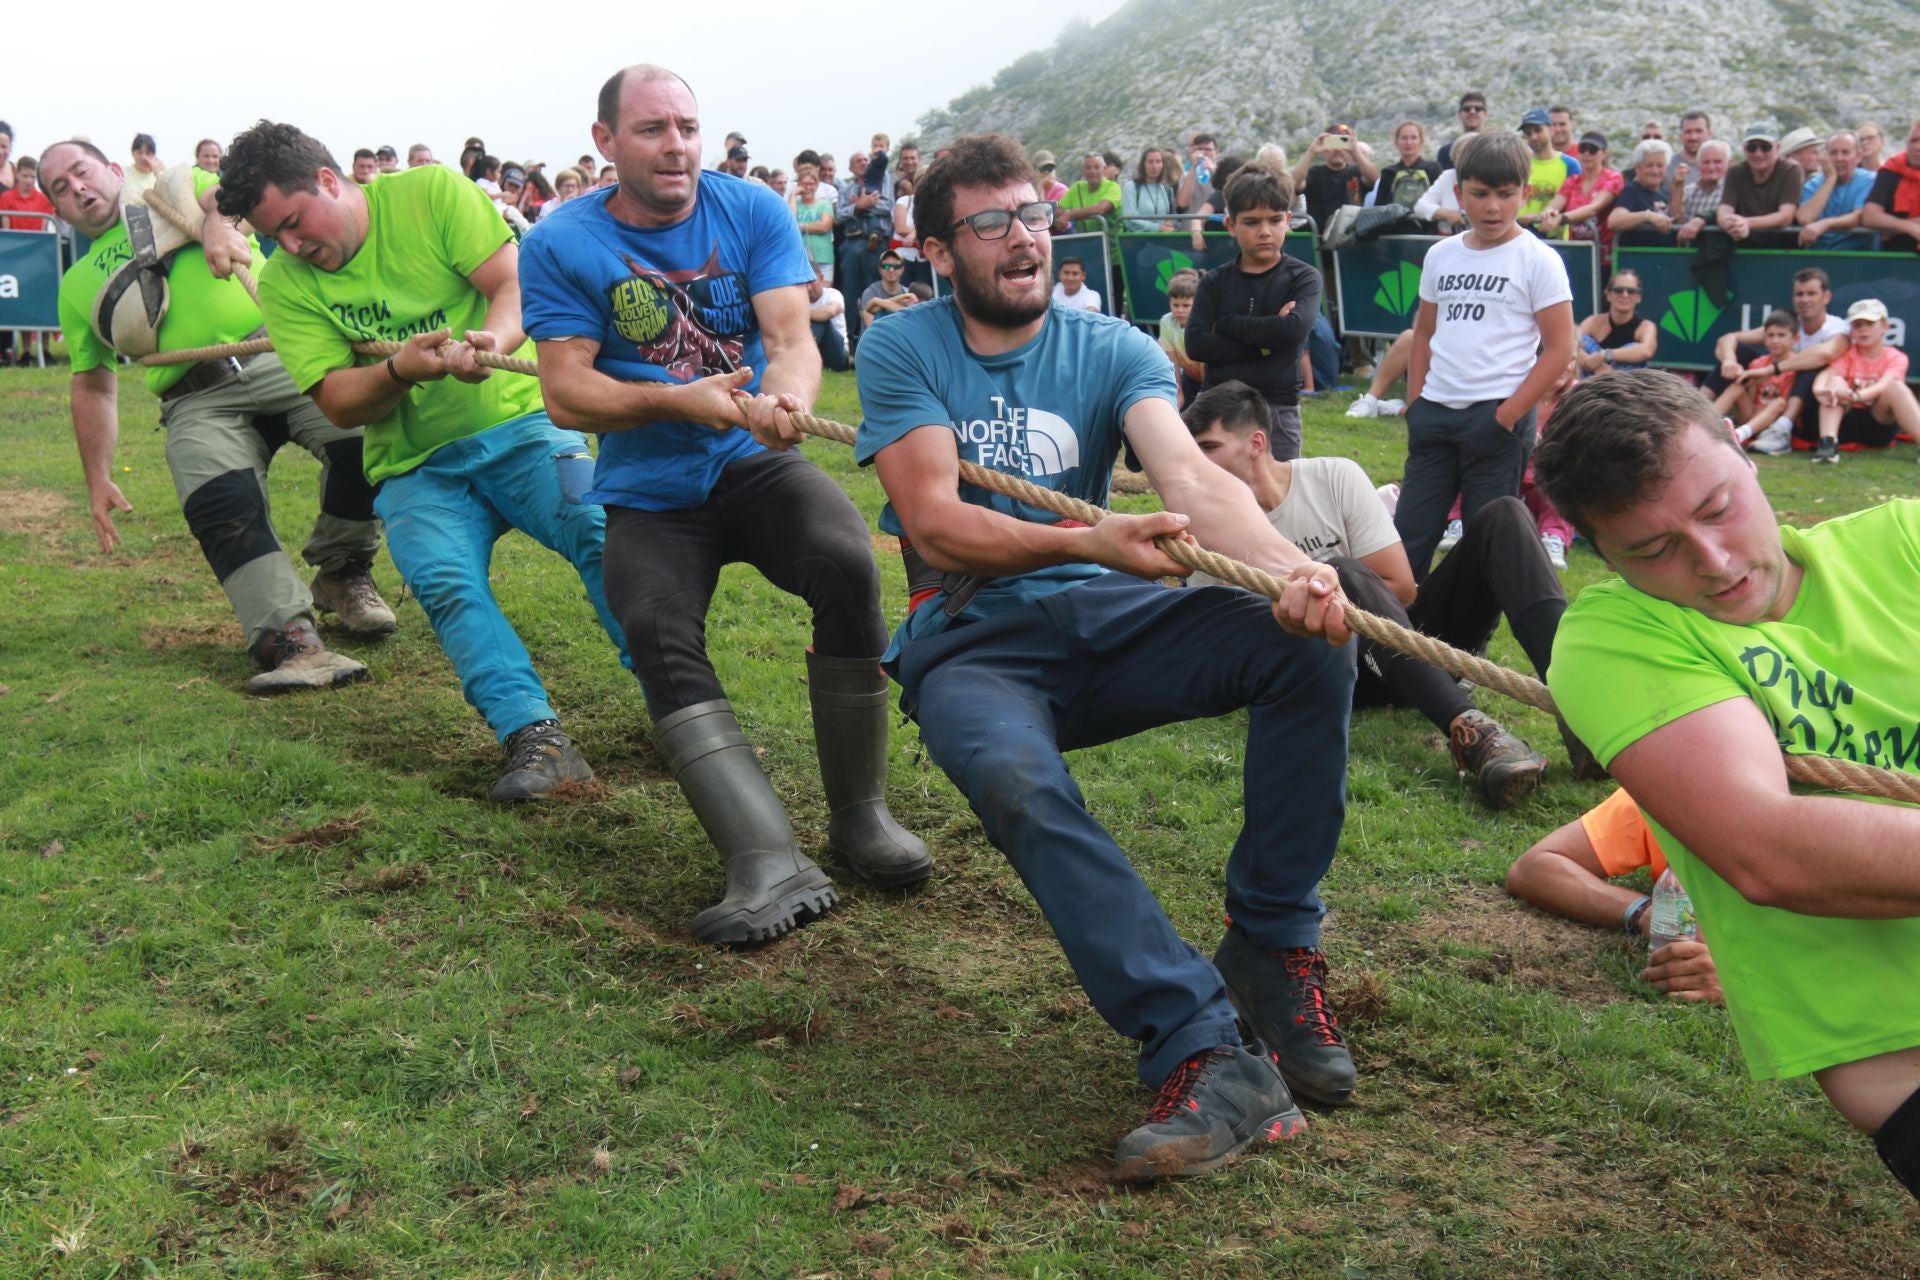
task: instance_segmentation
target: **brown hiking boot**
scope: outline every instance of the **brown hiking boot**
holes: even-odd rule
[[[1472,772],[1487,803],[1496,810],[1509,807],[1537,787],[1548,761],[1482,711],[1470,710],[1459,715],[1450,727],[1449,746],[1453,762],[1460,774]]]
[[[365,665],[326,648],[315,630],[311,617],[303,616],[290,621],[282,630],[265,633],[249,652],[261,671],[248,681],[245,691],[256,696],[268,696],[297,691],[328,688],[367,678],[369,673]]]
[[[395,614],[380,595],[370,575],[371,557],[348,560],[335,570],[320,572],[311,582],[311,592],[316,612],[335,614],[348,632],[358,636],[383,636],[395,632],[397,625]]]

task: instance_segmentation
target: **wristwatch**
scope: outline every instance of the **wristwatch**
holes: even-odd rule
[[[1647,895],[1642,895],[1627,906],[1623,914],[1622,931],[1628,936],[1636,938],[1639,934],[1638,925],[1641,917],[1652,904],[1652,898]]]
[[[1615,363],[1615,354],[1613,349],[1605,349],[1602,353],[1604,363],[1610,366]]]

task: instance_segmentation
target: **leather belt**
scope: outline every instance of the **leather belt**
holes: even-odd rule
[[[160,394],[160,400],[165,403],[220,385],[237,377],[259,352],[203,362],[192,366],[186,374]],[[248,339],[264,336],[266,331],[262,328],[247,336]]]

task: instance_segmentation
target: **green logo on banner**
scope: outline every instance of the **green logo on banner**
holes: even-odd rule
[[[1416,309],[1419,299],[1419,287],[1422,275],[1422,267],[1410,261],[1402,261],[1395,271],[1383,276],[1373,298],[1374,303],[1397,317],[1404,319]]]
[[[1686,342],[1697,342],[1702,340],[1725,309],[1714,305],[1703,289],[1696,288],[1688,292],[1668,297],[1668,308],[1659,325],[1661,329]]]
[[[1160,293],[1166,293],[1171,276],[1181,270],[1191,269],[1195,266],[1192,258],[1176,250],[1168,252],[1168,256],[1159,263],[1156,274],[1156,286]]]

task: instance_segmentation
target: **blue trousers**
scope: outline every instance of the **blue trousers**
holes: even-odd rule
[[[503,742],[514,731],[538,720],[557,718],[525,648],[492,594],[488,572],[494,545],[509,529],[518,529],[567,559],[578,571],[603,627],[619,649],[623,665],[631,666],[622,630],[607,606],[602,583],[603,509],[569,502],[563,496],[554,459],[559,452],[585,447],[584,436],[555,427],[543,411],[512,419],[436,450],[418,469],[385,480],[375,500],[375,511],[387,525],[388,547],[398,570],[422,605],[438,641],[460,677],[463,693]]]
[[[1169,589],[1115,572],[985,620],[909,643],[896,663],[904,710],[917,721],[927,751],[961,791],[1041,907],[1092,1004],[1116,1031],[1141,1043],[1140,1077],[1156,1088],[1183,1059],[1218,1044],[1239,1042],[1222,979],[1208,958],[1182,939],[1112,837],[1088,811],[1061,752],[1116,740],[1160,725],[1250,709],[1243,786],[1245,819],[1226,869],[1228,912],[1257,944],[1272,949],[1317,945],[1322,911],[1316,888],[1335,853],[1344,818],[1348,725],[1355,671],[1353,648],[1296,639],[1278,630],[1265,601],[1233,587]]]

